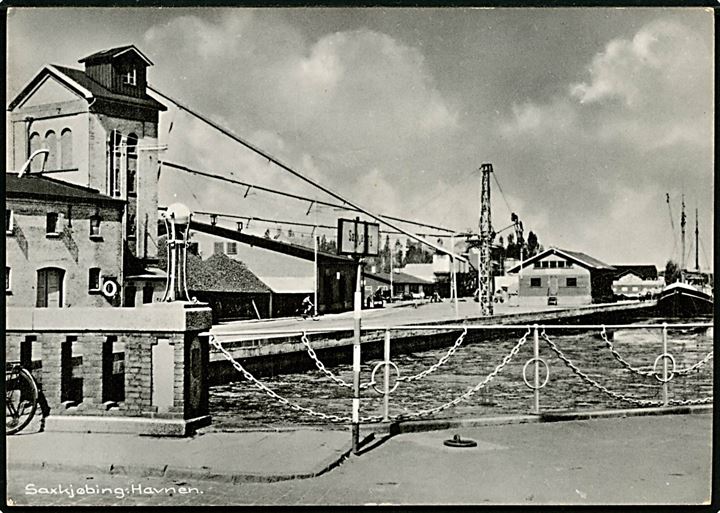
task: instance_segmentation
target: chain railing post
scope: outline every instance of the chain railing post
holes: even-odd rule
[[[357,259],[357,266],[356,287],[354,295],[354,329],[353,352],[353,388],[352,411],[352,423],[351,427],[352,449],[353,454],[359,453],[359,420],[360,398],[360,380],[361,358],[361,322],[362,306],[361,287],[362,265],[361,260]]]
[[[391,338],[390,331],[388,328],[385,332],[384,345],[384,359],[385,363],[384,370],[384,381],[383,392],[384,396],[383,405],[383,422],[389,422],[389,399],[390,391],[389,393],[390,369],[390,344]]]
[[[534,409],[533,414],[540,414],[539,398],[540,394],[539,369],[539,333],[538,326],[536,323],[534,326]]]
[[[668,370],[667,366],[668,362],[668,358],[664,355],[667,355],[667,323],[663,323],[662,333],[663,345],[663,406],[667,407],[669,403],[668,392],[668,380],[667,378]]]

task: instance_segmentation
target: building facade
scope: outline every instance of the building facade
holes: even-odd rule
[[[554,248],[550,248],[512,268],[507,272],[518,275],[518,300],[520,305],[582,305],[612,300],[612,281],[615,268],[583,253]]]
[[[123,283],[123,251],[122,224],[125,202],[99,193],[94,190],[31,174],[18,179],[16,174],[6,174],[6,305],[10,307],[69,307],[73,306],[96,307],[119,305],[119,284]],[[109,294],[114,288],[116,294]]]
[[[127,300],[128,306],[137,303],[134,292],[148,296],[151,287],[153,300],[163,294],[164,274],[157,269],[158,145],[157,136],[159,112],[167,109],[147,94],[147,69],[153,63],[134,46],[128,45],[96,53],[79,60],[85,68],[79,69],[47,64],[9,104],[10,130],[10,167],[24,175],[52,176],[53,180],[81,187],[97,195],[106,198],[105,204],[122,205],[117,227],[122,247],[111,259],[121,257],[121,270],[114,273],[120,278],[117,306]],[[49,260],[65,258],[61,252],[46,254]],[[23,222],[28,222],[26,204],[22,210]],[[80,279],[72,273],[65,275],[65,280]],[[53,203],[47,210],[59,206]],[[47,246],[47,238],[41,244]]]

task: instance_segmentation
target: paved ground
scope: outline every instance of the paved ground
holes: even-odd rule
[[[709,500],[710,487],[712,414],[694,414],[603,419],[566,422],[491,426],[397,435],[358,456],[353,456],[336,468],[314,478],[275,482],[243,482],[232,484],[223,481],[173,477],[145,477],[136,474],[114,475],[89,471],[66,472],[49,469],[10,467],[8,471],[8,498],[15,504],[50,505],[231,505],[259,504],[263,505],[452,504],[696,504]],[[476,440],[479,446],[469,449],[454,449],[443,446],[443,441],[458,432],[464,437]],[[276,450],[264,457],[290,463],[295,453],[280,454]],[[228,462],[238,458],[237,447],[229,447],[224,457]],[[261,458],[255,462],[265,465]]]
[[[454,303],[446,299],[441,303],[417,302],[408,302],[389,304],[385,308],[371,309],[364,309],[362,313],[363,325],[367,327],[373,326],[422,324],[434,321],[448,321],[480,318],[479,304],[471,299],[461,298],[458,304],[458,314],[456,318]],[[303,319],[299,317],[262,320],[224,322],[213,327],[212,332],[222,339],[237,339],[252,338],[245,333],[250,330],[257,332],[264,331],[275,331],[325,329],[353,329],[353,311],[336,314],[323,315],[313,319]],[[520,306],[503,303],[494,305],[494,314],[498,316],[528,313],[567,310],[569,307],[545,306]],[[614,303],[612,306],[638,303],[631,301]],[[586,308],[597,308],[599,305],[587,305]]]

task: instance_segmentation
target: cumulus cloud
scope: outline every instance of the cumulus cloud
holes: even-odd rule
[[[313,42],[305,39],[295,28],[277,18],[269,18],[249,10],[231,10],[213,21],[192,16],[181,16],[168,23],[150,28],[145,37],[148,52],[165,65],[164,70],[183,70],[182,76],[170,76],[163,70],[153,80],[180,98],[192,98],[193,105],[246,137],[250,141],[332,189],[353,197],[370,180],[372,193],[361,197],[375,205],[395,204],[404,192],[423,187],[423,174],[409,184],[403,178],[408,169],[438,165],[440,157],[431,150],[430,142],[447,141],[459,130],[458,112],[439,92],[419,50],[385,34],[367,29],[330,33]],[[180,149],[172,156],[190,165],[233,168],[248,180],[265,178],[277,188],[284,186],[318,195],[294,179],[290,179],[277,169],[269,170],[266,162],[248,155],[248,151],[220,139],[205,127],[184,117],[174,124],[172,146]]]

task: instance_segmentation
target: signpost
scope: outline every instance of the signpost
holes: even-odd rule
[[[362,256],[377,256],[379,247],[379,224],[364,222],[357,218],[354,220],[338,219],[338,254],[352,256],[356,261],[357,265],[356,286],[354,296],[354,330],[353,353],[353,393],[351,433],[352,439],[352,453],[357,454],[359,450],[359,429],[360,389],[361,335],[362,289]]]

